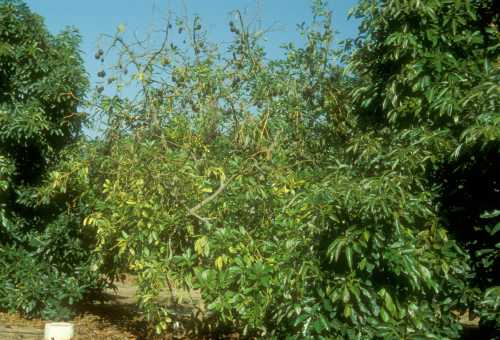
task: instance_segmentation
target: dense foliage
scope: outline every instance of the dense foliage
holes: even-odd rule
[[[96,52],[96,58],[106,60],[93,97],[106,131],[96,141],[73,144],[36,190],[38,201],[51,202],[71,191],[77,211],[68,216],[86,216],[73,230],[87,230],[95,237],[94,266],[112,280],[127,272],[138,276],[140,308],[160,333],[177,325],[176,303],[181,303],[175,288],[199,289],[204,303],[200,311],[208,329],[229,328],[248,336],[272,338],[395,338],[458,338],[461,327],[455,315],[465,309],[480,315],[484,326],[497,329],[500,301],[498,280],[499,228],[500,38],[495,1],[361,0],[353,13],[361,22],[359,38],[346,42],[343,53],[332,50],[334,34],[326,4],[320,0],[313,2],[313,23],[299,26],[305,45],[285,45],[282,59],[269,59],[260,43],[264,32],[251,28],[237,11],[228,27],[235,39],[224,50],[208,41],[200,18],[180,18],[167,24],[158,46],[143,41],[129,42],[123,26]],[[173,294],[171,304],[159,304],[158,296],[164,288]],[[119,92],[126,87],[139,90],[134,100]],[[8,174],[14,163],[4,156],[2,171]],[[116,95],[106,96],[105,87],[115,86]],[[173,35],[180,35],[185,44],[175,45]]]
[[[30,11],[23,3],[16,1],[0,1],[0,310],[19,311],[29,316],[64,317],[71,311],[67,308],[75,301],[81,299],[87,290],[96,286],[98,281],[90,269],[89,244],[84,240],[79,219],[71,212],[77,204],[75,200],[77,192],[69,190],[48,200],[40,199],[37,191],[49,171],[55,167],[62,157],[60,152],[79,136],[82,117],[76,111],[88,83],[78,51],[79,37],[74,30],[69,29],[56,36],[52,36],[45,27],[42,18]]]
[[[498,310],[500,298],[498,294],[499,261],[500,143],[500,43],[498,1],[410,1],[404,5],[401,1],[362,1],[354,14],[363,19],[360,29],[361,39],[357,42],[351,65],[353,70],[365,83],[353,92],[362,119],[372,126],[376,125],[398,130],[406,128],[425,128],[440,133],[448,142],[448,148],[440,148],[432,152],[439,162],[433,161],[426,176],[436,178],[433,184],[438,187],[439,197],[435,200],[439,205],[439,220],[469,253],[472,270],[463,299],[472,312],[480,314],[482,322],[498,330],[500,326]],[[490,307],[484,309],[484,295],[488,301],[496,301],[492,306],[496,313],[491,313]]]

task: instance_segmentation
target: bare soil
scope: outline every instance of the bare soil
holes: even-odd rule
[[[137,308],[136,292],[137,288],[133,277],[128,277],[122,282],[116,283],[116,290],[109,290],[105,292],[103,301],[92,304],[84,304],[77,307],[77,316],[71,321],[75,326],[75,340],[91,339],[96,340],[119,340],[135,339],[139,340],[160,339],[194,339],[194,335],[184,334],[180,331],[176,334],[167,334],[159,337],[154,334],[154,330],[149,329],[142,315]],[[44,324],[51,320],[31,319],[26,319],[19,315],[0,312],[0,340],[39,340],[43,339]],[[197,292],[191,293],[180,291],[173,291],[178,296],[190,297],[194,301],[202,301]],[[179,313],[190,314],[190,309],[195,308],[195,305],[178,305]],[[162,292],[159,300],[168,301],[169,296],[168,292]],[[200,339],[209,339],[209,336],[195,336]]]

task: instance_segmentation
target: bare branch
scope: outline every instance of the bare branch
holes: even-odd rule
[[[218,189],[212,194],[192,208],[188,210],[190,214],[196,217],[206,223],[208,223],[208,219],[201,216],[197,214],[197,211],[205,205],[212,201],[220,195],[231,181],[239,175],[240,174],[234,174],[226,181],[224,181],[221,177],[220,185]]]

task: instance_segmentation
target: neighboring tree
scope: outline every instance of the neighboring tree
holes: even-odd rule
[[[406,129],[431,131],[442,140],[446,140],[446,147],[433,150],[427,177],[435,178],[429,183],[438,186],[439,198],[435,200],[440,209],[440,220],[469,253],[472,276],[463,292],[463,299],[470,312],[480,314],[482,324],[500,331],[500,271],[500,106],[500,2],[496,0],[436,1],[362,0],[353,14],[362,20],[360,33],[351,62],[352,70],[363,82],[353,93],[361,119],[368,130],[375,126],[388,128],[388,135],[397,135]]]
[[[70,190],[48,200],[40,199],[38,188],[51,169],[60,161],[63,150],[80,136],[81,124],[84,116],[76,110],[82,101],[88,82],[78,50],[80,38],[75,30],[69,29],[54,37],[48,32],[41,17],[35,14],[21,1],[0,0],[0,310],[19,311],[29,316],[39,315],[52,318],[68,315],[68,306],[82,297],[85,291],[98,283],[89,271],[90,258],[88,246],[82,237],[78,218],[71,212],[75,205],[75,193]]]

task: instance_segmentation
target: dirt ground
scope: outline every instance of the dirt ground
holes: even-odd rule
[[[75,340],[91,339],[96,340],[118,340],[135,339],[139,340],[154,339],[193,339],[193,335],[187,335],[180,332],[176,334],[170,334],[160,337],[155,336],[154,331],[148,328],[136,306],[135,294],[137,289],[132,278],[128,278],[123,282],[116,283],[116,291],[110,290],[105,293],[106,302],[87,305],[80,305],[76,316],[72,321],[75,326]],[[0,313],[0,340],[43,340],[43,331],[46,320],[35,319],[27,320],[18,315]],[[194,301],[202,301],[196,292],[189,295]],[[189,312],[190,306],[179,306],[184,308],[184,312]],[[166,292],[160,295],[160,299],[167,299]],[[211,338],[206,336],[196,336],[200,339],[206,339]],[[180,291],[175,294],[188,294]]]

